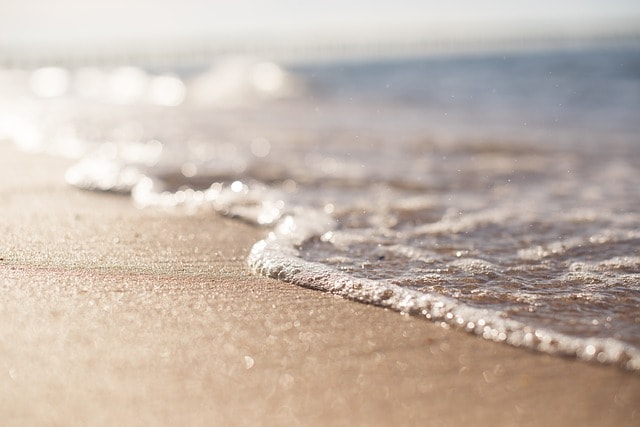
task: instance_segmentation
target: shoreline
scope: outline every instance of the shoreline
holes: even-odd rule
[[[192,215],[136,209],[127,197],[81,191],[66,185],[62,177],[71,160],[22,153],[8,143],[0,141],[0,201],[2,208],[0,267],[0,418],[4,425],[216,425],[327,425],[383,425],[401,423],[440,425],[636,425],[640,420],[640,376],[620,369],[516,349],[395,312],[251,274],[245,260],[251,247],[266,231],[207,211]]]

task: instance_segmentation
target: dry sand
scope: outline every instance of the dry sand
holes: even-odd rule
[[[265,231],[206,211],[195,215],[135,209],[125,196],[84,192],[68,187],[62,179],[69,160],[19,153],[7,143],[0,143],[0,425],[9,426],[341,425],[529,425],[640,426],[640,374],[523,351],[455,331],[445,330],[435,324],[250,274],[244,262],[248,249]]]

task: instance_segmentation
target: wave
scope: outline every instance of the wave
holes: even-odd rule
[[[640,332],[637,308],[640,303],[639,225],[637,120],[638,98],[626,95],[638,89],[637,62],[628,51],[610,52],[595,51],[572,55],[538,54],[505,60],[496,57],[311,65],[288,69],[270,61],[234,57],[220,60],[203,70],[161,74],[130,67],[70,70],[52,67],[29,72],[0,72],[0,87],[12,88],[12,95],[0,102],[0,135],[25,149],[79,158],[65,176],[68,183],[80,188],[129,194],[140,208],[197,210],[208,209],[271,229],[267,238],[254,245],[247,260],[253,272],[425,319],[517,347],[640,370]],[[550,127],[560,117],[565,123]]]

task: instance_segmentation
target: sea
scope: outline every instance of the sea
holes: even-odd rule
[[[179,63],[172,67],[122,65],[15,67],[0,68],[0,138],[27,150],[77,159],[64,178],[71,185],[84,189],[127,194],[139,208],[175,210],[184,215],[207,209],[265,228],[266,239],[254,243],[246,262],[253,273],[339,295],[352,300],[386,308],[515,347],[640,371],[640,40],[589,45],[422,53],[277,61],[256,55],[220,55],[201,65]]]

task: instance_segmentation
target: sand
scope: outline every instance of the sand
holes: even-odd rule
[[[515,349],[418,319],[250,274],[245,262],[248,249],[267,231],[207,211],[194,214],[135,209],[126,196],[85,192],[66,186],[62,175],[72,161],[18,152],[11,144],[0,142],[0,424],[4,426],[263,425],[523,425],[640,426],[640,375],[609,366],[602,366]]]

